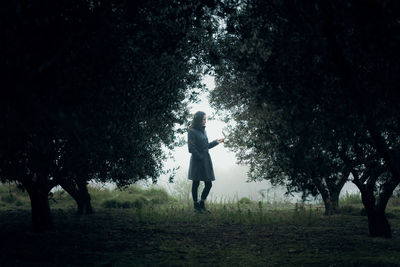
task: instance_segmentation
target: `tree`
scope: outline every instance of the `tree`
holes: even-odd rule
[[[250,179],[255,180],[267,179],[274,184],[285,185],[288,193],[303,191],[303,199],[310,195],[315,196],[320,194],[325,204],[327,214],[338,211],[339,193],[347,180],[350,172],[349,167],[345,166],[340,156],[340,150],[334,141],[338,138],[336,132],[330,128],[321,127],[324,121],[316,117],[311,121],[307,119],[306,110],[291,110],[274,109],[265,103],[258,105],[256,99],[246,99],[247,104],[242,104],[238,107],[235,101],[230,102],[231,95],[237,95],[228,87],[219,87],[211,94],[214,105],[218,108],[230,109],[227,115],[227,121],[235,121],[235,127],[230,129],[228,146],[234,150],[237,154],[239,161],[249,165],[250,169],[248,174]]]
[[[312,191],[312,186],[318,187],[318,180],[313,179],[312,170],[316,171],[316,177],[324,177],[326,186],[334,180],[338,189],[351,170],[357,184],[356,168],[342,155],[357,157],[357,167],[362,166],[363,173],[376,173],[370,182],[372,189],[381,184],[385,190],[379,191],[380,197],[377,205],[369,190],[361,190],[363,202],[369,215],[370,234],[374,236],[391,236],[384,213],[387,201],[400,180],[397,166],[399,146],[398,134],[399,130],[398,117],[399,96],[397,92],[399,63],[394,59],[398,57],[399,31],[398,18],[399,4],[394,1],[362,1],[308,2],[290,1],[239,1],[235,12],[228,16],[225,33],[219,41],[220,48],[213,51],[210,62],[214,64],[217,77],[217,88],[212,97],[218,107],[226,109],[237,124],[232,139],[232,146],[237,149],[239,157],[254,165],[249,171],[259,170],[254,173],[270,179],[288,180],[289,184],[302,187]],[[359,136],[360,146],[371,151],[373,164],[365,164],[365,155],[355,154],[354,138]],[[379,164],[383,164],[387,171],[381,173]],[[297,176],[296,170],[308,170]],[[315,159],[319,159],[317,167]],[[363,168],[373,168],[368,171]]]
[[[340,85],[346,89],[353,104],[353,114],[360,122],[361,128],[352,135],[351,149],[348,156],[353,159],[357,158],[356,163],[349,166],[359,166],[353,169],[354,182],[361,191],[363,203],[367,212],[369,223],[369,231],[372,236],[378,236],[391,237],[391,230],[385,214],[386,205],[394,190],[400,182],[400,173],[397,162],[399,158],[399,142],[398,138],[399,128],[397,111],[399,104],[398,82],[399,78],[395,72],[399,71],[400,64],[394,59],[399,55],[398,46],[400,40],[398,36],[400,28],[397,22],[400,5],[394,1],[389,1],[384,3],[377,1],[370,1],[366,4],[355,1],[349,5],[339,4],[333,7],[344,9],[343,15],[346,19],[339,21],[340,17],[329,15],[329,10],[325,10],[327,21],[325,27],[326,36],[331,45],[330,49],[332,64],[338,66],[331,71],[340,77]],[[377,37],[369,44],[365,43],[372,35]],[[351,20],[354,12],[358,12],[358,20]],[[350,28],[347,26],[350,18],[352,23]]]
[[[398,183],[392,177],[382,158],[380,158],[371,142],[369,143],[362,139],[370,140],[370,137],[366,134],[362,135],[355,135],[352,141],[353,143],[342,155],[345,164],[351,168],[351,172],[353,177],[352,182],[357,186],[361,193],[362,199],[368,219],[369,233],[370,231],[371,236],[378,236],[391,237],[391,228],[385,214],[385,209],[389,199]]]
[[[47,194],[56,185],[61,185],[77,200],[79,209],[90,212],[90,197],[85,186],[89,180],[112,181],[122,186],[144,179],[156,180],[162,170],[162,161],[165,157],[162,146],[172,147],[177,144],[174,127],[184,123],[188,114],[184,100],[193,88],[201,88],[200,79],[203,70],[200,63],[201,58],[195,56],[212,35],[211,11],[214,5],[213,1],[202,5],[196,1],[189,1],[181,5],[179,1],[146,1],[142,3],[123,1],[82,2],[78,1],[31,1],[21,3],[17,1],[5,4],[1,12],[3,22],[1,27],[7,42],[2,42],[1,68],[5,89],[1,94],[0,116],[1,120],[0,163],[0,179],[22,182],[31,197],[34,230],[46,230],[52,226]]]
[[[327,153],[329,147],[334,147],[334,143],[325,143],[327,139],[334,135],[335,117],[327,121],[321,106],[331,100],[329,97],[321,103],[314,100],[327,92],[318,92],[325,80],[309,75],[310,70],[305,68],[306,52],[311,43],[304,41],[307,28],[301,28],[301,19],[293,15],[293,21],[289,21],[282,16],[289,16],[294,8],[287,9],[283,2],[277,1],[273,3],[255,2],[242,4],[238,12],[231,15],[227,22],[227,32],[221,39],[220,61],[214,62],[218,87],[212,94],[212,99],[217,108],[228,109],[231,116],[228,120],[234,120],[237,124],[231,139],[231,145],[236,151],[241,162],[250,164],[250,179],[268,179],[274,184],[285,184],[289,192],[302,190],[304,198],[310,194],[315,196],[318,192],[322,195],[328,214],[331,209],[337,210],[339,193],[348,177],[348,170],[337,163],[340,159],[336,153]],[[323,40],[313,46],[318,48],[318,52],[323,53]],[[310,62],[310,68],[320,69],[320,65]],[[311,18],[313,23],[317,23],[317,18]],[[327,128],[321,128],[321,124],[325,124]],[[300,82],[296,80],[304,76]]]

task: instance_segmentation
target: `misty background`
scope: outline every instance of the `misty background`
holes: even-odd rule
[[[284,187],[278,186],[273,187],[267,180],[247,182],[247,173],[248,167],[237,163],[234,152],[229,151],[223,143],[209,150],[213,165],[216,178],[208,198],[214,201],[239,199],[243,197],[247,197],[253,200],[259,200],[263,198],[273,201],[285,201],[296,202],[301,200],[301,194],[298,193],[293,196],[284,195],[286,191]],[[176,172],[173,184],[169,182],[169,175],[162,175],[157,182],[158,185],[166,189],[169,193],[174,194],[177,184],[184,182],[191,183],[187,178],[190,156],[186,143],[184,146],[176,148],[170,151],[174,159],[167,160],[164,165],[165,170],[180,167]],[[204,111],[207,115],[206,133],[210,142],[218,138],[222,138],[224,129],[226,125],[223,121],[219,120],[217,116],[212,115],[216,112],[210,105],[208,99],[209,92],[204,92],[199,95],[199,102],[190,104],[190,112],[193,114],[198,111]],[[359,192],[358,188],[352,183],[348,181],[341,191],[341,195],[348,193],[354,193]],[[207,87],[208,91],[215,89],[215,82],[212,76],[208,75],[203,78],[203,82]],[[182,137],[187,140],[186,134]]]

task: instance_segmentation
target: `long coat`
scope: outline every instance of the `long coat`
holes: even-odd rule
[[[209,150],[219,144],[216,140],[209,143],[205,131],[202,131],[195,128],[191,128],[188,133],[188,149],[191,154],[189,170],[188,175],[188,180],[203,181],[211,181],[215,180],[212,162],[210,157]]]

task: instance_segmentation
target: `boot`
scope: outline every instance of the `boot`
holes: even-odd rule
[[[202,199],[199,203],[199,207],[201,211],[202,212],[211,213],[210,211],[206,209],[205,205],[205,201],[203,200]]]
[[[197,202],[194,202],[194,212],[197,213],[201,213],[202,211],[200,207],[200,206],[199,202],[195,201]]]

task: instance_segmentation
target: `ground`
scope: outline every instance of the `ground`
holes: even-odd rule
[[[397,213],[393,213],[390,220],[393,231],[393,239],[374,238],[368,237],[367,218],[356,213],[326,216],[317,211],[285,211],[277,210],[256,215],[252,212],[235,211],[243,214],[234,218],[227,213],[223,216],[216,210],[210,214],[194,215],[189,207],[181,210],[166,211],[163,216],[149,215],[134,209],[97,209],[94,215],[76,216],[74,209],[64,209],[53,210],[54,229],[45,233],[35,233],[30,230],[30,209],[9,209],[3,208],[0,213],[1,266],[198,266],[366,266],[400,266],[400,220]]]

